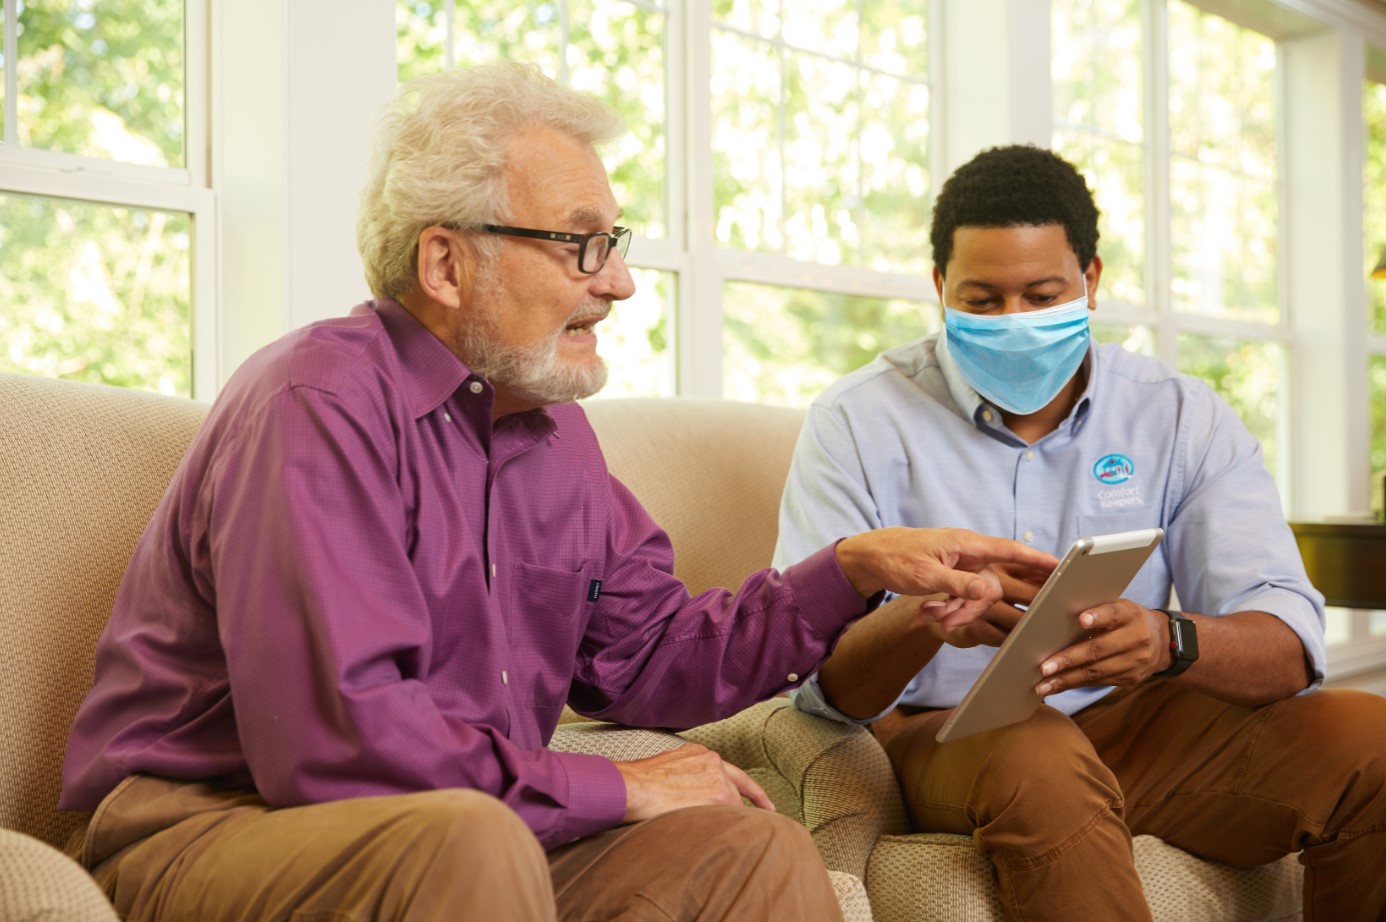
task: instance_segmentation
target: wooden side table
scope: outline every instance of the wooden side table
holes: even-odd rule
[[[1326,596],[1326,605],[1349,608],[1370,609],[1386,609],[1386,524],[1375,522],[1292,522],[1290,526],[1296,538],[1311,583]]]

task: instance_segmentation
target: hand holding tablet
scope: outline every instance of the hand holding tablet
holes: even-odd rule
[[[1027,719],[1043,700],[1033,691],[1042,679],[1041,665],[1046,658],[1079,640],[1085,632],[1076,617],[1088,608],[1118,599],[1162,538],[1163,530],[1157,528],[1078,539],[1043,585],[1031,605],[935,737],[940,743]]]

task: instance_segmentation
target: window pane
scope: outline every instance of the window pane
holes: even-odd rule
[[[1146,252],[1144,169],[1144,150],[1139,146],[1105,140],[1095,135],[1058,132],[1055,137],[1055,149],[1083,173],[1099,209],[1099,238],[1098,253],[1103,263],[1101,286],[1112,299],[1137,306],[1147,302],[1145,282]]]
[[[779,120],[780,83],[778,58],[773,46],[714,28],[712,35],[712,57],[719,65],[713,68],[710,87],[713,125],[714,205],[716,212],[716,238],[720,243],[739,249],[779,252],[782,247],[781,223],[783,215]]]
[[[712,19],[733,29],[766,37],[773,37],[778,34],[780,25],[779,11],[781,0],[712,0]]]
[[[1278,474],[1278,435],[1281,412],[1281,393],[1288,391],[1283,352],[1280,344],[1181,334],[1178,343],[1180,370],[1204,379],[1231,405],[1251,432],[1261,443],[1265,465],[1273,474]]]
[[[712,35],[713,184],[717,242],[733,248],[781,254],[818,264],[862,266],[880,271],[927,272],[927,226],[930,201],[929,144],[930,87],[920,78],[927,72],[924,0],[901,4],[862,4],[849,0],[812,0],[783,21],[782,43],[747,33],[745,23],[716,22]],[[869,58],[880,70],[862,66]]]
[[[1370,461],[1374,486],[1373,494],[1379,498],[1386,471],[1386,356],[1374,355],[1369,357],[1369,396],[1371,412]]]
[[[447,25],[443,0],[433,3],[426,0],[399,0],[396,15],[397,75],[402,83],[420,76],[445,70],[447,65],[446,49],[448,44]]]
[[[723,301],[723,394],[726,398],[803,407],[837,378],[871,361],[882,350],[939,330],[938,306],[929,303],[842,295],[737,282],[725,286]]]
[[[446,49],[451,39],[456,64],[463,67],[496,60],[514,60],[537,64],[547,75],[604,100],[623,116],[631,133],[603,154],[617,200],[625,211],[624,223],[650,238],[668,236],[667,123],[664,38],[668,17],[659,5],[618,0],[471,0],[454,5],[453,36],[450,40],[444,0],[400,0],[397,9],[398,76],[401,81],[446,69]]]
[[[871,269],[927,274],[932,265],[929,235],[931,195],[928,163],[929,121],[918,114],[929,110],[929,87],[888,76],[864,73],[864,121],[859,138],[865,200],[861,219],[864,262]]]
[[[862,60],[866,66],[892,74],[920,78],[928,76],[928,53],[926,19],[927,0],[896,0],[896,2],[871,2],[862,4]]]
[[[835,265],[848,261],[860,251],[860,234],[854,217],[859,205],[858,147],[856,129],[860,122],[857,101],[855,70],[848,65],[824,60],[816,55],[786,54],[787,78],[785,158],[786,239],[788,256],[804,260]]]
[[[1139,0],[1054,0],[1051,9],[1053,108],[1056,124],[1066,131],[1076,130],[1133,144],[1143,143],[1142,25]]]
[[[0,194],[0,345],[0,367],[10,371],[126,386],[186,396],[191,394],[190,219],[186,214],[108,206],[82,202]]]
[[[466,0],[455,5],[453,36],[454,61],[460,67],[498,60],[510,60],[536,64],[548,75],[554,78],[560,77],[562,60],[562,4],[553,0]]]
[[[184,65],[182,0],[28,0],[18,7],[18,143],[30,147],[143,165],[180,167],[184,165]]]
[[[856,0],[792,0],[792,11],[782,20],[782,34],[786,43],[795,48],[813,51],[838,59],[851,58],[855,55],[859,42]]]
[[[677,386],[671,332],[674,328],[677,275],[653,270],[631,268],[637,291],[631,298],[615,303],[610,317],[598,327],[599,352],[610,368],[607,386],[597,396],[604,397],[629,396],[672,396]]]
[[[1104,263],[1103,288],[1112,299],[1136,306],[1145,305],[1146,234],[1142,24],[1139,0],[1055,0],[1051,10],[1051,58],[1055,127],[1053,147],[1083,173],[1099,206],[1100,254]]]
[[[668,236],[666,124],[667,120],[664,43],[667,15],[621,0],[570,0],[570,43],[567,49],[568,79],[573,88],[598,96],[623,115],[630,132],[617,147],[605,153],[615,197],[625,212],[623,223],[638,229],[643,237],[660,238]]]
[[[1155,355],[1155,345],[1153,332],[1150,327],[1143,325],[1122,325],[1092,322],[1091,327],[1093,338],[1100,343],[1120,343],[1127,351],[1151,356]]]
[[[1386,84],[1369,81],[1365,85],[1364,112],[1367,141],[1364,183],[1366,224],[1365,231],[1367,250],[1365,268],[1369,273],[1386,253]],[[1386,334],[1386,280],[1374,279],[1369,283],[1369,319],[1371,331],[1377,334]]]
[[[1276,323],[1280,317],[1276,276],[1278,233],[1276,142],[1276,50],[1273,40],[1177,1],[1169,4],[1171,177],[1172,296],[1176,310],[1212,316]]]

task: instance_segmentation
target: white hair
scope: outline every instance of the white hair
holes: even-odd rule
[[[513,62],[498,62],[419,78],[402,85],[376,122],[371,160],[357,218],[357,242],[369,287],[375,296],[396,298],[410,289],[415,281],[418,237],[424,228],[440,223],[464,228],[501,220],[508,204],[502,176],[510,142],[515,135],[533,127],[548,127],[595,146],[619,139],[627,130],[621,117],[599,99],[559,85],[535,66]]]

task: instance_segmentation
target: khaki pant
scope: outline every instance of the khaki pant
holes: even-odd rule
[[[89,869],[125,919],[205,922],[277,920],[351,922],[374,920],[587,920],[842,919],[829,877],[806,829],[788,818],[746,807],[694,807],[584,838],[547,853],[517,815],[497,799],[471,790],[444,790],[272,810],[254,793],[219,791],[205,785],[135,775],[105,798],[84,831],[75,835],[69,852]]]
[[[1353,691],[1325,691],[1253,709],[1226,704],[1170,682],[1156,681],[1117,691],[1071,718],[1045,706],[1030,721],[940,745],[933,739],[949,712],[900,707],[873,727],[891,759],[916,826],[923,831],[969,834],[995,864],[1001,901],[1009,920],[1147,920],[1151,917],[1134,866],[1130,836],[1149,833],[1198,856],[1240,867],[1257,866],[1298,851],[1305,868],[1304,919],[1308,922],[1386,921],[1386,698]]]

